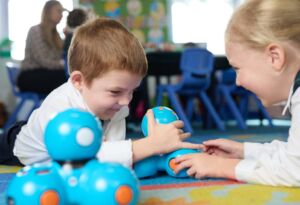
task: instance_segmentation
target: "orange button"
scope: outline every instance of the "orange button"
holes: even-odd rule
[[[59,205],[59,196],[57,192],[52,190],[48,190],[44,192],[41,196],[40,201],[40,205]]]
[[[128,186],[126,185],[122,185],[124,186],[120,186],[117,190],[115,194],[115,196],[116,202],[120,205],[126,205],[130,203],[133,197],[133,193],[132,189]]]
[[[176,168],[178,164],[176,163],[175,162],[175,158],[172,158],[169,162],[169,167],[174,171]]]

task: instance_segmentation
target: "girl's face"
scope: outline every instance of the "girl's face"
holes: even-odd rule
[[[61,21],[63,14],[62,16],[63,11],[63,7],[61,5],[57,4],[58,5],[53,6],[50,11],[50,18],[52,22],[56,25]]]
[[[243,44],[234,42],[228,42],[226,45],[226,54],[230,64],[235,68],[237,76],[236,80],[236,84],[243,87],[257,95],[264,105],[267,106],[286,100],[288,93],[287,87],[282,74],[278,74],[272,65],[270,57],[264,50],[252,49]]]
[[[91,111],[98,117],[103,120],[108,120],[112,118],[123,106],[128,106],[132,98],[134,90],[139,86],[142,79],[140,75],[130,73],[126,71],[113,70],[108,72],[100,77],[93,80],[90,86],[89,86],[84,82],[83,77],[77,88],[81,93],[84,100]]]

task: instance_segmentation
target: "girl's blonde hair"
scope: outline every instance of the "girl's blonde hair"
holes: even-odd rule
[[[300,46],[300,0],[246,0],[246,2],[239,7],[234,13],[227,27],[225,35],[225,42],[236,41],[245,43],[249,46],[255,48],[263,48],[271,42],[286,41],[291,41]]]
[[[76,30],[72,39],[68,54],[68,61],[70,74],[71,73],[76,70],[80,71],[85,78],[87,84],[91,84],[92,80],[111,70],[123,70],[137,75],[145,76],[147,72],[147,62],[144,50],[137,38],[131,33],[120,23],[115,20],[107,18],[97,18],[85,23]]]
[[[51,11],[54,7],[59,6],[63,7],[62,6],[59,1],[54,0],[50,0],[45,3],[42,13],[41,23],[42,31],[42,35],[43,39],[44,39],[49,47],[53,47],[59,50],[61,50],[63,46],[63,41],[62,41],[56,28],[56,26],[53,28],[50,24],[52,25],[51,20]]]

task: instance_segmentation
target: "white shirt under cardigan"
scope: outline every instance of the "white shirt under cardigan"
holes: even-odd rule
[[[39,108],[32,113],[27,124],[23,126],[15,141],[14,151],[14,155],[17,156],[21,163],[27,165],[38,162],[46,162],[50,161],[50,156],[49,156],[45,146],[43,133],[48,122],[55,114],[69,108],[78,108],[83,110],[90,111],[78,90],[73,85],[70,80],[50,93]],[[125,117],[128,117],[129,110],[127,106],[116,113],[113,118],[104,125],[102,146],[101,147],[97,154],[97,158],[101,161],[118,162],[126,166],[132,166],[132,144],[131,140],[125,140],[126,126]]]
[[[275,140],[270,143],[260,144],[262,143],[244,143],[244,158],[236,167],[235,172],[238,180],[248,182],[276,186],[300,186],[300,87],[293,94],[293,86],[292,86],[286,106],[283,112],[284,113],[288,107],[292,117],[287,142]]]

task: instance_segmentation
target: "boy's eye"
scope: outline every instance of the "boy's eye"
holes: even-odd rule
[[[121,92],[119,91],[111,90],[110,93],[115,94],[119,94]]]

